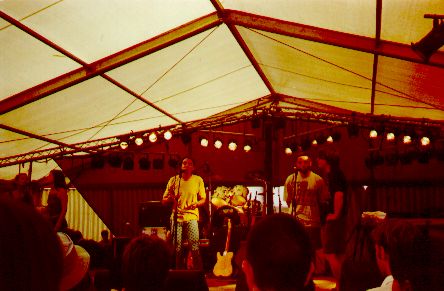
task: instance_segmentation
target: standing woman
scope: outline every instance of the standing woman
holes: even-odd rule
[[[68,197],[67,193],[68,187],[65,181],[65,176],[61,170],[52,170],[48,176],[47,182],[51,185],[51,189],[48,196],[46,210],[50,220],[53,226],[55,231],[60,232],[58,231],[65,232],[68,226],[65,216],[67,211]]]

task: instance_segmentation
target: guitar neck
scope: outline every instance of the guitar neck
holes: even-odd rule
[[[229,248],[229,246],[231,235],[231,220],[232,219],[228,218],[228,222],[227,237],[225,247],[225,253],[228,252]]]

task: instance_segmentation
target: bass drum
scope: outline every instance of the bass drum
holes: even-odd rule
[[[241,224],[240,223],[240,218],[239,211],[234,207],[230,205],[224,205],[219,208],[213,213],[212,218],[211,225],[212,223],[212,229],[219,228],[221,228],[227,225],[228,221],[228,219],[231,219],[231,223],[233,226]]]

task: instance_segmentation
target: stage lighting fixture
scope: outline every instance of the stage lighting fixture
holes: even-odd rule
[[[155,143],[157,140],[157,134],[154,132],[153,132],[149,134],[149,140],[151,143]]]
[[[142,170],[149,170],[151,166],[151,162],[149,161],[148,157],[143,157],[139,159],[139,168]]]
[[[333,143],[334,141],[333,137],[331,135],[327,137],[326,142],[329,143]]]
[[[142,137],[137,137],[134,141],[137,146],[138,146],[142,145],[144,141],[143,141]]]
[[[170,156],[168,161],[168,165],[172,168],[175,169],[178,167],[179,163],[179,158],[175,156]]]
[[[421,151],[419,152],[417,157],[418,163],[425,164],[427,164],[429,161],[431,154],[431,152],[427,150],[425,151]]]
[[[119,154],[115,153],[108,155],[108,163],[109,163],[111,167],[118,168],[120,168],[122,161],[122,160]]]
[[[411,43],[412,49],[422,58],[425,63],[427,63],[432,54],[436,52],[440,47],[444,45],[444,15],[435,15],[425,14],[424,18],[433,18],[433,27],[431,31],[417,43]]]
[[[247,151],[247,153],[251,151],[252,150],[252,146],[250,144],[246,143],[243,148],[246,153]]]
[[[126,149],[127,149],[129,145],[128,146],[128,142],[124,141],[123,140],[120,144],[121,149],[125,150]]]
[[[421,138],[420,142],[421,146],[426,147],[424,146],[429,146],[430,144],[430,139],[427,137],[425,136]]]
[[[378,132],[374,129],[372,129],[369,133],[369,137],[372,139],[376,139],[378,136]]]
[[[153,160],[153,169],[154,169],[158,170],[163,169],[164,165],[164,161],[163,158],[156,158],[154,159]]]
[[[184,145],[186,145],[190,143],[191,141],[191,134],[188,132],[184,132],[181,136],[182,141]]]
[[[165,140],[170,140],[172,137],[172,132],[170,130],[166,130],[168,131],[165,131],[163,135]]]
[[[237,148],[237,143],[234,141],[230,141],[228,145],[228,149],[232,151],[235,151]]]
[[[349,125],[348,123],[347,130],[349,137],[355,137],[359,135],[359,127],[358,125],[354,123],[350,123]]]
[[[122,168],[125,170],[133,170],[134,168],[134,164],[133,157],[131,156],[126,156],[123,161]]]
[[[214,146],[216,149],[220,149],[221,148],[223,144],[221,140],[220,139],[216,139],[214,143]]]
[[[200,145],[203,147],[208,147],[209,142],[207,138],[201,137],[200,140]]]
[[[100,154],[96,154],[91,157],[91,167],[95,169],[99,169],[104,168],[105,161],[103,156]]]

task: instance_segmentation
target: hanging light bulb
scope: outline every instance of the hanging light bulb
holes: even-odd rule
[[[231,141],[228,145],[228,147],[231,151],[235,151],[237,148],[237,143],[235,141]]]
[[[411,136],[409,135],[405,135],[403,138],[403,143],[406,144],[411,144],[412,140]]]
[[[243,149],[244,149],[245,152],[249,152],[253,149],[252,148],[250,144],[245,144]]]
[[[328,136],[326,140],[328,144],[329,143],[333,143],[334,141],[333,137],[331,136],[332,135]]]
[[[395,140],[395,134],[393,132],[389,132],[388,134],[387,132],[386,139],[387,141],[391,141],[390,142]]]
[[[154,132],[152,132],[149,136],[150,143],[151,142],[153,143],[157,141],[157,134]]]
[[[317,140],[315,138],[312,142],[313,147],[314,146],[317,146],[318,144]]]
[[[292,149],[290,147],[286,147],[284,150],[285,154],[287,155],[291,155],[292,153]]]
[[[203,147],[208,147],[209,143],[208,139],[203,137],[201,138],[200,139],[200,145]]]
[[[136,145],[139,146],[143,144],[143,139],[141,137],[137,137],[134,142],[135,142]]]
[[[168,131],[165,131],[163,135],[165,140],[170,140],[172,138],[172,134],[170,130],[166,130]]]
[[[374,129],[370,131],[369,136],[372,140],[373,139],[377,138],[378,134],[376,130],[374,130]]]
[[[422,137],[420,141],[422,147],[423,146],[428,146],[430,143],[430,139],[428,137],[424,136],[425,137]]]
[[[124,150],[128,148],[128,143],[126,141],[122,141],[120,144],[121,149],[123,149]]]
[[[214,145],[216,149],[220,149],[222,146],[222,141],[220,139],[216,139],[218,140],[215,140]]]

